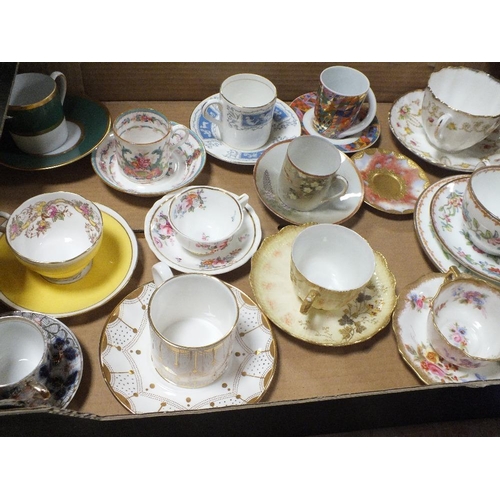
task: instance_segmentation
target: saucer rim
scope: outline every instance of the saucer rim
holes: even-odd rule
[[[110,131],[101,142],[101,143],[92,150],[91,157],[91,162],[93,170],[106,185],[120,192],[140,197],[154,197],[166,195],[184,187],[195,180],[201,173],[206,163],[206,149],[200,137],[192,130],[188,129],[190,134],[196,141],[202,154],[198,160],[199,166],[191,177],[185,179],[185,181],[176,187],[170,187],[166,189],[158,189],[162,182],[149,184],[137,184],[136,190],[131,186],[127,188],[118,185],[104,175],[99,167],[97,156],[101,148],[105,145],[109,144],[114,135],[113,131]],[[171,121],[171,125],[182,125],[176,122]],[[155,186],[157,190],[154,190]]]
[[[77,109],[85,104],[92,104],[97,109],[102,109],[103,116],[96,117],[95,113],[89,113],[88,121],[77,120],[76,123],[83,127],[85,135],[84,139],[74,147],[69,150],[58,154],[50,155],[32,155],[21,151],[13,143],[3,147],[0,140],[0,164],[13,169],[25,171],[36,171],[47,170],[62,167],[75,162],[83,158],[89,154],[104,141],[111,129],[112,122],[109,110],[103,103],[85,96],[71,95],[67,95],[63,107],[66,113],[66,117],[70,122],[72,118],[79,117],[77,113],[73,114],[71,112],[74,105]],[[91,141],[91,144],[85,146],[84,150],[80,152],[81,144],[85,142],[85,138],[89,130],[97,121],[103,120],[104,131]],[[10,162],[4,156],[9,156],[14,155],[24,160],[23,166]]]
[[[344,164],[349,166],[356,175],[359,182],[359,186],[360,196],[357,204],[350,212],[340,219],[331,218],[327,220],[315,220],[314,216],[320,213],[319,209],[301,212],[290,208],[290,214],[294,214],[301,217],[288,217],[274,207],[269,205],[266,199],[261,193],[260,185],[257,181],[258,172],[262,165],[263,161],[266,157],[273,149],[286,146],[293,139],[289,139],[272,145],[267,149],[257,161],[253,170],[253,174],[254,184],[259,198],[266,208],[281,219],[292,224],[303,224],[309,222],[327,222],[339,224],[346,222],[358,212],[363,204],[365,190],[363,181],[360,173],[356,167],[352,159],[345,152],[339,151],[344,157],[338,172],[341,173],[343,168],[347,168]],[[274,199],[278,198],[274,192]],[[281,167],[281,162],[278,166]],[[275,170],[278,168],[276,165]]]
[[[205,408],[191,408],[175,409],[163,412],[142,412],[134,411],[121,400],[126,399],[121,393],[117,393],[113,388],[104,373],[104,364],[103,356],[105,352],[107,343],[107,331],[109,324],[118,318],[122,306],[128,301],[138,298],[146,288],[155,286],[153,282],[149,282],[139,286],[124,297],[113,309],[111,313],[106,319],[99,338],[99,359],[100,371],[106,385],[118,403],[122,405],[130,414],[145,414],[165,413],[172,414],[181,411],[185,411],[189,412],[202,410]],[[250,400],[243,398],[238,398],[242,405],[254,404],[260,401],[265,395],[269,389],[273,381],[277,371],[279,354],[277,339],[271,323],[269,319],[255,301],[247,294],[234,285],[225,282],[229,287],[240,295],[243,302],[250,307],[257,309],[261,317],[262,327],[269,333],[271,350],[272,364],[270,368],[262,378],[263,384],[260,389],[258,397]],[[160,382],[166,385],[175,391],[178,390],[186,391],[187,389],[178,387],[171,383],[165,380],[155,371],[155,375]],[[149,324],[146,315],[137,334],[137,338],[144,334],[147,329]],[[209,390],[210,386],[189,390],[195,393],[199,393]],[[235,370],[236,374],[243,363],[243,359]],[[227,405],[224,407],[228,408],[236,405]],[[254,352],[249,355],[257,354]]]
[[[371,147],[377,142],[381,134],[381,129],[380,122],[377,116],[375,116],[371,123],[360,132],[357,140],[353,142],[344,144],[337,144],[334,139],[329,139],[338,149],[345,153],[355,153]],[[304,126],[303,119],[302,111],[297,104],[298,102],[307,103],[306,97],[316,96],[317,99],[317,92],[311,91],[312,92],[307,92],[295,98],[290,105],[290,106],[296,114],[300,123],[302,135],[311,135]],[[369,140],[371,141],[365,145],[356,147],[357,142],[363,137],[363,132],[373,126],[377,129],[374,138]],[[300,116],[297,110],[298,110],[301,114]],[[313,108],[309,108],[308,111],[312,109]],[[318,136],[322,136],[319,133]],[[348,140],[348,137],[344,138]]]
[[[265,152],[268,148],[281,141],[280,140],[269,143],[269,141],[263,146],[255,150],[245,151],[247,150],[240,150],[229,146],[222,141],[216,138],[208,140],[203,139],[198,132],[198,124],[196,120],[196,115],[200,112],[204,103],[218,96],[218,92],[199,102],[191,114],[190,121],[190,128],[196,132],[205,146],[207,153],[215,158],[233,165],[246,166],[254,166],[256,162]],[[238,153],[254,153],[256,156],[250,159],[246,160],[230,158],[216,154],[206,143],[210,141],[216,141],[230,152],[230,151],[234,151]],[[290,106],[280,99],[276,99],[276,102],[293,117],[297,118],[297,130],[295,134],[289,134],[292,136],[290,140],[301,135],[301,124],[296,114]]]

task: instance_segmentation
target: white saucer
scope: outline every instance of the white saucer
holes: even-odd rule
[[[430,214],[435,233],[445,248],[464,266],[470,269],[480,276],[500,284],[500,256],[494,256],[486,253],[476,247],[470,240],[462,216],[462,198],[467,182],[467,176],[443,184],[436,192],[431,201]]]
[[[102,143],[92,153],[91,158],[93,169],[102,180],[109,186],[119,191],[138,196],[149,197],[160,196],[178,189],[192,182],[202,170],[206,161],[206,153],[203,142],[190,130],[190,136],[185,143],[175,149],[169,162],[169,173],[159,181],[149,184],[141,184],[132,181],[125,176],[117,164],[115,151],[114,134],[110,133]],[[181,127],[178,123],[172,122],[174,130]]]
[[[298,118],[292,109],[282,101],[277,99],[273,117],[273,121],[271,135],[267,143],[262,147],[256,150],[248,151],[237,150],[229,146],[220,140],[220,135],[217,126],[204,118],[201,111],[205,102],[217,96],[216,94],[204,100],[196,107],[191,116],[190,122],[190,126],[202,139],[208,153],[216,158],[220,159],[233,164],[244,165],[253,165],[267,148],[273,144],[289,139],[292,139],[301,135],[301,127]]]
[[[500,378],[500,364],[492,364],[486,367],[471,369],[465,369],[449,363],[439,356],[434,350],[428,340],[427,327],[427,322],[429,311],[429,303],[436,293],[444,278],[444,274],[431,273],[424,276],[401,291],[396,308],[394,312],[392,324],[400,354],[407,363],[424,383],[431,384],[467,382],[482,380],[491,380]]]
[[[283,219],[294,224],[301,224],[310,222],[323,223],[342,223],[354,215],[362,205],[364,197],[364,187],[361,177],[352,160],[341,152],[343,160],[338,173],[346,178],[349,184],[347,192],[336,200],[324,204],[312,211],[303,212],[292,209],[283,203],[277,194],[277,184],[279,176],[286,153],[289,141],[285,141],[270,147],[257,162],[254,168],[253,176],[260,199],[269,210]]]
[[[42,403],[45,405],[61,408],[66,408],[73,398],[81,382],[83,370],[83,357],[81,347],[77,338],[71,330],[60,321],[52,317],[29,311],[12,311],[2,315],[19,316],[28,318],[38,324],[47,333],[52,365],[50,371],[44,371],[43,376],[40,380],[47,388],[51,394],[49,398]],[[30,406],[38,406],[34,401]],[[24,403],[21,407],[27,407]]]
[[[339,150],[346,153],[350,153],[363,150],[371,146],[377,141],[380,136],[380,126],[379,121],[376,116],[372,121],[370,125],[357,134],[341,139],[329,139]],[[315,129],[312,123],[314,112],[314,108],[317,98],[317,92],[309,92],[298,97],[291,103],[291,107],[297,115],[301,123],[302,133],[307,134],[321,136]],[[364,106],[360,112],[360,116],[355,120],[354,125],[357,124],[362,117],[367,115]]]
[[[424,160],[439,167],[460,172],[471,172],[481,160],[493,163],[500,161],[500,136],[498,129],[487,138],[478,144],[461,152],[449,153],[439,150],[429,143],[422,125],[421,112],[421,106],[423,98],[423,90],[416,90],[406,94],[395,101],[389,113],[389,125],[394,135],[405,147]]]
[[[262,231],[260,221],[254,209],[247,203],[246,210],[242,226],[225,249],[209,255],[196,255],[184,249],[177,240],[168,220],[167,214],[170,203],[173,198],[173,194],[165,196],[156,202],[148,212],[145,219],[144,231],[145,237],[150,248],[159,260],[165,262],[171,267],[182,272],[195,272],[213,275],[225,273],[240,267],[250,259],[257,249],[262,239]]]
[[[252,259],[250,282],[256,302],[271,321],[284,331],[294,337],[309,343],[318,345],[340,347],[356,344],[370,339],[384,328],[390,321],[391,315],[396,304],[396,280],[387,265],[386,259],[379,252],[375,252],[376,262],[375,272],[367,287],[340,311],[327,311],[312,309],[305,315],[300,313],[301,302],[296,294],[290,278],[290,257],[293,241],[307,225],[297,226],[290,224],[277,233],[266,238]]]
[[[187,389],[176,386],[163,379],[153,367],[150,356],[150,341],[147,308],[151,295],[155,288],[153,283],[148,283],[131,293],[114,309],[103,330],[100,342],[100,359],[102,374],[109,388],[118,401],[129,411],[134,414],[204,409],[255,403],[261,399],[272,381],[277,365],[277,344],[268,320],[252,300],[246,294],[229,284],[238,301],[240,312],[236,342],[228,369],[221,378],[208,386],[196,389]]]

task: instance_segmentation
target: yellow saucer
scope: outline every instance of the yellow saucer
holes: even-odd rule
[[[124,219],[114,211],[106,207],[98,205],[103,213],[104,229],[103,241],[99,252],[94,259],[90,271],[79,281],[68,284],[54,284],[47,281],[39,275],[27,269],[17,260],[7,244],[5,236],[0,237],[0,300],[15,309],[35,311],[55,317],[64,317],[76,315],[98,307],[111,299],[128,283],[137,263],[138,250],[136,237]]]

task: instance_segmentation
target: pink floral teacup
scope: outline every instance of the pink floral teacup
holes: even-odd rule
[[[500,335],[498,335],[498,326],[500,322],[500,291],[482,280],[461,275],[456,267],[452,266],[446,276],[441,286],[432,300],[430,310],[428,325],[429,341],[436,352],[447,361],[457,366],[468,368],[479,368],[488,364],[500,361]]]

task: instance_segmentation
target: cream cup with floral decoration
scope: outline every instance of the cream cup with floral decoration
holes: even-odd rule
[[[63,191],[41,194],[28,199],[14,210],[11,214],[0,211],[0,217],[7,218],[7,223],[0,226],[0,232],[5,233],[6,241],[15,256],[24,266],[56,284],[63,284],[75,282],[87,274],[91,267],[93,259],[101,246],[103,234],[103,219],[100,209],[92,202],[77,194]]]
[[[292,243],[290,276],[296,292],[298,296],[302,301],[300,312],[304,314],[308,313],[310,309],[339,310],[361,292],[371,279],[375,270],[375,258],[373,250],[366,240],[354,231],[341,225],[331,224],[315,224],[304,229]]]

